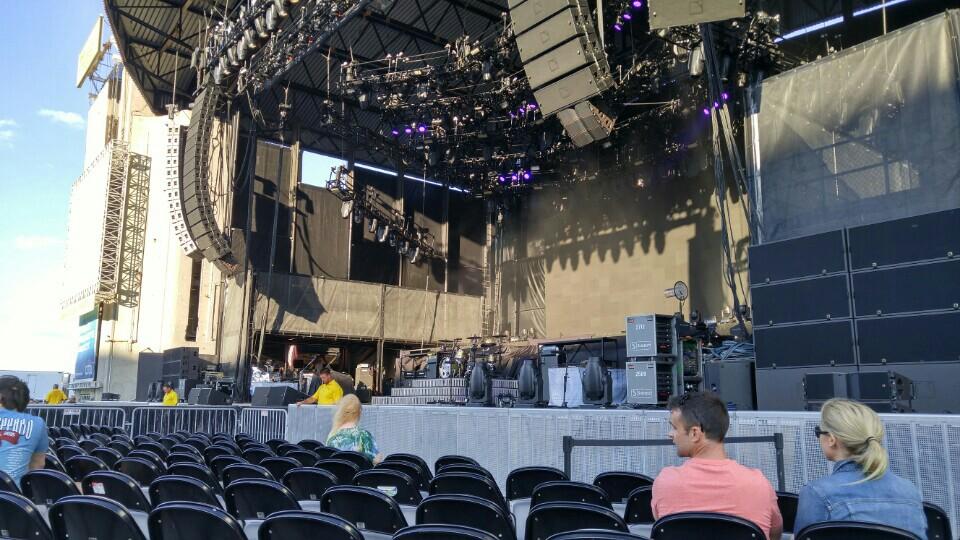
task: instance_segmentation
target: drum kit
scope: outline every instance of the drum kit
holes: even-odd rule
[[[440,349],[437,354],[438,358],[438,377],[442,379],[463,378],[467,376],[471,368],[478,359],[484,359],[488,369],[494,372],[496,368],[496,363],[502,350],[502,340],[509,336],[503,335],[496,335],[485,337],[475,335],[465,339],[440,340]]]

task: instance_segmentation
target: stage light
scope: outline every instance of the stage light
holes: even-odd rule
[[[632,4],[632,7],[637,9],[642,8],[643,4],[642,0],[633,0],[631,6]]]
[[[380,224],[377,228],[376,237],[377,241],[381,243],[386,241],[390,232],[390,228],[384,224]]]
[[[409,260],[411,264],[415,264],[417,260],[419,253],[419,245],[414,245],[412,249],[408,252]]]
[[[729,93],[725,92],[722,92],[721,96],[724,101],[727,101],[729,98]]]
[[[266,11],[265,22],[265,26],[268,31],[271,32],[275,31],[279,26],[280,20],[284,15],[280,15],[275,5],[270,5]]]
[[[369,220],[368,232],[372,234],[376,232],[378,223],[377,219],[374,217]]]
[[[408,127],[407,126],[404,130],[404,133],[410,135],[408,134],[412,134],[412,128]]]
[[[503,175],[499,175],[498,178],[498,180],[501,184],[506,182],[506,177]]]
[[[720,103],[716,101],[713,104],[714,108],[718,108],[720,107]]]
[[[397,243],[397,233],[391,231],[388,236],[389,244],[392,247],[396,247]]]
[[[702,112],[703,112],[704,116],[710,116],[710,109],[705,107]]]
[[[340,211],[341,217],[345,219],[349,217],[353,207],[353,200],[347,200],[342,202]]]
[[[361,224],[363,220],[363,213],[361,208],[357,208],[353,213],[353,219],[354,223],[359,224]]]
[[[404,241],[398,242],[397,249],[399,255],[403,256],[407,253],[409,248],[409,244],[407,240],[402,240]]]
[[[618,32],[622,31],[622,25],[619,23],[615,23],[613,26],[614,30]]]
[[[257,39],[258,33],[256,29],[252,27],[246,27],[243,32],[248,48],[255,49],[259,47],[259,44]]]
[[[269,31],[266,22],[265,15],[262,14],[256,17],[253,24],[257,34],[261,39],[265,39],[269,37]]]
[[[622,16],[623,19],[628,21],[632,19],[632,15],[631,14],[627,12],[628,13],[623,13]]]
[[[523,171],[522,176],[523,180],[525,180],[526,181],[531,179],[531,173],[528,171]]]
[[[400,131],[396,129],[392,129],[391,131],[391,135],[395,137],[399,136]]]
[[[425,125],[421,125],[417,127],[417,131],[420,133],[424,133],[428,130],[427,129]]]
[[[281,18],[286,18],[289,14],[288,10],[286,9],[286,5],[285,0],[273,0],[273,6],[277,15]]]

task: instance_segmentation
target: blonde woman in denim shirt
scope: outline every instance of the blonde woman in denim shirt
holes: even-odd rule
[[[800,492],[794,531],[798,533],[806,526],[825,521],[856,521],[883,524],[912,532],[922,538],[926,538],[926,523],[920,491],[910,482],[888,471],[888,454],[883,445],[884,427],[877,413],[861,403],[834,398],[822,405],[820,425],[814,429],[825,458],[835,463],[833,473],[808,484]]]

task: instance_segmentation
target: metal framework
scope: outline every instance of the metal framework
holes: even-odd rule
[[[129,152],[126,198],[123,216],[120,266],[119,271],[118,303],[122,306],[133,307],[138,306],[141,289],[144,249],[149,200],[150,176],[150,157],[140,154]]]
[[[104,210],[102,244],[97,291],[94,300],[101,303],[111,303],[117,299],[119,283],[124,213],[124,207],[129,166],[129,154],[127,145],[124,141],[114,140],[108,144],[110,159],[109,176],[106,193],[106,201]]]

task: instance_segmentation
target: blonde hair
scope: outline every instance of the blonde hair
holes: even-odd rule
[[[359,422],[361,414],[361,403],[355,394],[349,394],[343,396],[339,401],[337,409],[334,414],[332,426],[328,438],[334,435],[341,429],[344,424],[352,422]]]
[[[883,476],[888,469],[889,461],[888,454],[882,443],[884,435],[884,426],[877,413],[862,403],[843,399],[829,399],[821,408],[821,428],[833,435],[850,453],[852,458],[861,468],[865,476],[864,481],[874,480]]]

